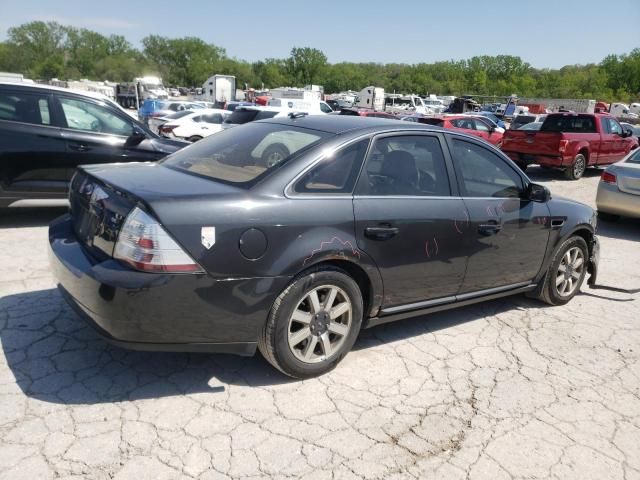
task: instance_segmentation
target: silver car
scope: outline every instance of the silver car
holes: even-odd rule
[[[598,186],[596,202],[599,216],[604,219],[614,220],[620,216],[640,218],[640,149],[636,149],[631,152],[621,161],[611,165],[603,172]]]

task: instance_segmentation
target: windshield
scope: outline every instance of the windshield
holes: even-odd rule
[[[166,166],[224,182],[249,187],[254,181],[290,158],[299,151],[315,144],[330,135],[328,133],[285,125],[269,123],[252,123],[244,126],[226,130],[197,143],[168,157],[160,163]]]

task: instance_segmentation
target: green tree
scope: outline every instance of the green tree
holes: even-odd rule
[[[323,52],[317,49],[308,47],[294,47],[291,51],[290,56],[287,61],[287,68],[292,78],[306,85],[311,84],[319,77],[327,63],[327,57]]]

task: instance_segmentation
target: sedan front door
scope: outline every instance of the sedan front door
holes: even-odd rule
[[[540,270],[546,251],[552,221],[548,207],[545,203],[534,202],[525,198],[525,179],[517,172],[516,167],[489,148],[463,139],[454,138],[450,140],[453,163],[456,171],[460,191],[470,216],[470,222],[465,231],[466,249],[468,260],[466,275],[460,293],[479,292],[496,288],[520,286],[531,282]]]
[[[463,200],[454,196],[455,188],[450,182],[453,173],[445,160],[442,134],[410,133],[383,135],[375,137],[354,195],[354,211],[358,247],[372,257],[381,272],[384,285],[383,313],[393,313],[453,300],[463,281],[466,264],[463,230],[468,222],[468,215]]]
[[[78,165],[84,164],[156,160],[159,156],[148,143],[148,139],[138,143],[129,145],[126,140],[134,133],[134,122],[123,115],[117,114],[109,107],[91,99],[81,99],[57,94],[57,98],[63,118],[62,136],[66,142],[66,174],[69,180]]]

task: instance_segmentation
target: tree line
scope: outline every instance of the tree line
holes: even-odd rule
[[[136,48],[122,35],[103,35],[91,30],[62,25],[56,22],[35,21],[9,28],[6,42],[0,42],[0,71],[21,73],[30,78],[46,80],[53,78],[129,81],[135,77],[151,73],[161,76],[167,85],[192,87],[201,85],[210,76],[217,73],[235,75],[238,87],[271,88],[282,86],[299,86],[312,83],[323,85],[326,93],[359,89],[369,85],[379,86],[390,92],[449,95],[485,95],[506,96],[514,93],[526,97],[585,98],[609,101],[637,101],[640,97],[640,47],[625,54],[610,54],[598,64],[570,65],[558,69],[534,68],[519,57],[510,55],[476,56],[466,60],[454,60],[415,64],[342,62],[330,64],[322,50],[306,47],[294,47],[289,57],[283,59],[269,58],[252,63],[228,56],[225,49],[196,37],[171,38],[155,35],[144,37],[141,49]]]

